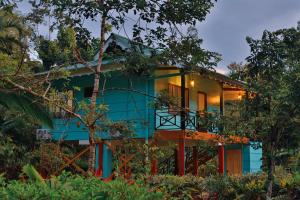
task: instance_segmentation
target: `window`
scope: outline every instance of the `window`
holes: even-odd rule
[[[169,95],[172,97],[176,97],[177,99],[177,105],[179,109],[181,106],[181,86],[173,85],[174,84],[169,84],[168,91],[169,91]],[[189,108],[189,89],[187,88],[185,88],[185,108]]]
[[[56,104],[60,105],[71,111],[73,111],[74,107],[73,103],[74,97],[73,91],[71,90],[69,90],[65,92],[55,92],[51,94],[50,98],[53,103],[51,103],[49,108],[50,112],[52,112],[56,118],[60,118],[67,117],[67,114],[65,110],[64,111],[61,107],[54,105]]]
[[[92,97],[93,91],[93,87],[87,87],[85,88],[84,89],[84,98],[88,98]]]
[[[205,113],[203,112],[207,111],[207,97],[206,93],[202,92],[198,92],[197,108],[200,113]]]

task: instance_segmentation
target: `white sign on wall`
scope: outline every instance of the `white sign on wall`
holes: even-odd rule
[[[37,129],[36,132],[36,136],[37,140],[47,140],[52,139],[52,135],[49,133],[49,129]]]

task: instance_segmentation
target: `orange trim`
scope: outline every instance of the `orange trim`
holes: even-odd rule
[[[159,142],[161,140],[175,140],[184,139],[185,134],[184,131],[180,130],[172,130],[174,131],[166,130],[159,130],[161,131],[156,131],[155,136],[154,136],[157,141]]]
[[[245,144],[249,143],[249,139],[245,137],[233,136],[229,136],[228,138],[224,138],[224,137],[219,135],[206,132],[193,132],[178,130],[172,130],[174,131],[166,130],[159,130],[161,131],[156,131],[155,135],[155,139],[158,141],[166,140],[167,141],[173,140],[177,141],[181,139],[190,140],[200,140],[217,142],[224,143],[241,143]]]

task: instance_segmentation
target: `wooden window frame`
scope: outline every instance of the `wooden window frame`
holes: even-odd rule
[[[204,104],[205,110],[203,111],[207,112],[207,105],[208,107],[207,102],[207,93],[200,91],[198,91],[197,94],[197,111],[201,112],[200,111],[199,106],[199,94],[203,94],[205,99],[204,100]]]
[[[168,86],[168,92],[171,97],[175,97],[180,99],[181,97],[181,86],[174,84],[169,83]],[[190,103],[189,101],[190,99],[189,88],[186,88],[185,86],[185,108],[183,109],[189,110]],[[172,88],[172,91],[175,87],[176,88],[178,92],[177,91],[177,96],[175,96],[173,95],[173,91],[171,93],[170,88]],[[169,108],[169,112],[172,113],[174,113],[174,109],[173,108]],[[179,101],[178,105],[176,105],[180,108],[181,108],[181,104],[180,102],[182,101]],[[180,93],[180,97],[179,95]]]

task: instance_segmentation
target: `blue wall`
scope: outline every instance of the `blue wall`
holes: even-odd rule
[[[104,77],[101,77],[100,92],[97,103],[100,104],[100,103],[108,105],[109,110],[107,113],[108,119],[115,121],[120,121],[125,120],[130,121],[133,125],[134,138],[144,138],[153,136],[154,130],[154,110],[151,105],[154,99],[143,94],[147,94],[153,97],[154,95],[154,81],[143,78],[133,78],[130,80],[118,72],[113,72],[110,76],[106,78],[105,89],[113,88],[123,89],[121,90],[106,90],[103,95],[101,91],[103,85]],[[54,119],[55,128],[51,132],[55,139],[74,140],[88,140],[88,132],[85,126],[83,125],[78,126],[78,119]],[[79,91],[74,90],[74,97],[77,102],[89,99],[84,99],[84,88],[93,86],[93,75],[85,75],[83,76],[71,78],[67,85],[65,81],[59,80],[55,83],[57,88],[71,89],[76,86],[82,89]],[[97,132],[97,135],[103,139],[108,139],[110,138],[109,134],[102,132]],[[134,90],[141,92],[141,93],[129,91]]]
[[[254,146],[255,143],[251,143],[251,145],[249,149],[250,153],[250,172],[259,172],[261,171],[262,161],[262,148],[254,148],[255,144]]]

